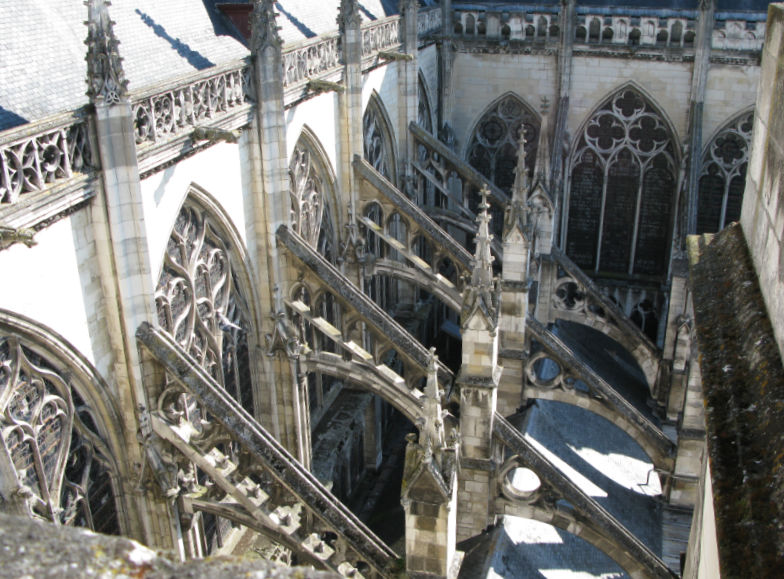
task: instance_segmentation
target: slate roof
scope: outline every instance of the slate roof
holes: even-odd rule
[[[82,1],[66,0],[28,0],[23,3],[8,3],[0,20],[0,130],[78,108],[87,103],[85,53],[87,8]],[[115,33],[120,41],[119,49],[130,91],[135,91],[162,81],[194,72],[248,55],[247,49],[236,39],[222,16],[202,0],[115,0],[109,8],[110,17],[116,22]]]

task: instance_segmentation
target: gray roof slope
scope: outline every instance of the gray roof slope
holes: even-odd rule
[[[338,30],[337,19],[339,11],[339,0],[281,0],[276,3],[276,9],[279,15],[277,21],[281,29],[281,38],[288,43],[292,43],[333,31]],[[359,0],[358,4],[360,13],[364,22],[380,19],[398,13],[398,0]]]
[[[83,3],[72,0],[27,0],[23,6],[15,4],[8,7],[0,21],[0,130],[80,107],[86,103],[86,78],[85,47],[87,10]],[[151,85],[245,56],[248,50],[233,37],[224,20],[201,0],[115,0],[109,9],[111,18],[116,21],[115,33],[120,41],[119,49],[130,91],[135,91]]]

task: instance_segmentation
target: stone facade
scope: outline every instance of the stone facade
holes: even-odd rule
[[[185,559],[262,547],[272,560],[305,564],[350,576],[393,576],[404,561],[411,577],[455,577],[463,560],[458,542],[478,535],[504,515],[530,516],[566,529],[606,552],[633,576],[672,576],[675,570],[574,484],[505,420],[540,399],[566,402],[606,417],[640,444],[662,478],[663,501],[710,518],[701,376],[684,241],[708,205],[710,151],[751,156],[742,220],[781,350],[779,253],[778,93],[779,11],[771,10],[760,69],[764,13],[727,13],[708,1],[693,9],[630,8],[622,14],[566,0],[559,5],[478,4],[339,0],[316,5],[260,0],[230,9],[221,3],[178,0],[173,4],[89,1],[82,16],[42,5],[13,30],[0,26],[0,39],[40,33],[57,13],[72,25],[71,40],[58,36],[62,52],[87,57],[87,66],[51,68],[49,40],[27,53],[11,47],[0,88],[0,265],[10,278],[0,290],[0,381],[3,434],[0,456],[0,494],[12,513],[122,534]],[[395,553],[344,506],[363,478],[383,470],[389,416],[411,422],[404,469],[405,553]],[[644,408],[637,407],[553,331],[562,321],[592,328],[625,349],[643,387]],[[757,99],[753,142],[722,148],[728,126],[741,141],[748,136],[738,122]],[[515,490],[506,475],[518,468],[531,470],[543,483],[534,492]],[[26,58],[34,62],[26,85],[17,71]],[[694,543],[712,560],[708,537]],[[692,553],[689,565],[707,565]]]

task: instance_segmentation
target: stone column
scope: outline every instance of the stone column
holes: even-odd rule
[[[497,402],[497,390],[502,369],[498,365],[498,294],[492,274],[490,247],[489,220],[487,198],[489,191],[484,187],[477,217],[478,229],[472,277],[464,293],[461,317],[462,347],[462,365],[456,381],[460,391],[461,473],[458,496],[458,541],[479,533],[494,521],[491,501],[496,465],[493,454],[493,425]]]
[[[454,27],[451,0],[441,0],[442,18],[442,40],[438,43],[439,53],[439,86],[437,120],[437,126],[439,136],[451,115],[452,73],[454,54],[452,39]]]
[[[676,251],[680,250],[684,245],[686,235],[696,233],[698,180],[701,164],[703,112],[707,79],[710,66],[710,61],[714,23],[715,0],[700,0],[696,39],[695,55],[690,98],[690,105],[688,121],[689,132],[688,141],[687,173],[685,186],[682,190],[681,195],[686,194],[685,205],[686,209],[685,232],[681,226],[679,233]],[[684,203],[678,204],[683,207]]]
[[[418,7],[418,0],[402,0],[400,5],[403,48],[402,58],[397,61],[398,71],[398,141],[399,161],[398,165],[400,189],[407,193],[413,187],[412,178],[412,170],[410,164],[413,159],[414,145],[408,129],[409,123],[418,121],[418,65],[417,61],[418,43],[417,25]]]
[[[558,99],[555,105],[555,124],[552,139],[552,146],[550,170],[550,187],[556,198],[553,200],[556,212],[555,223],[560,221],[559,216],[563,214],[562,208],[564,187],[563,182],[564,176],[563,172],[564,164],[563,153],[567,132],[567,124],[569,112],[571,88],[573,43],[575,35],[576,15],[576,0],[561,0],[560,21],[560,42],[558,58]]]
[[[281,300],[274,295],[275,291],[285,292],[289,281],[294,278],[285,253],[278,250],[274,234],[280,225],[288,224],[290,211],[288,165],[282,71],[282,44],[276,24],[273,0],[255,0],[252,21],[251,53],[253,57],[257,99],[256,120],[258,134],[259,156],[251,155],[254,176],[260,176],[254,196],[255,205],[254,210],[255,252],[258,265],[258,289],[262,310],[269,312],[265,335],[275,335],[277,321],[282,312]],[[262,421],[273,426],[274,433],[285,447],[305,465],[309,466],[310,446],[310,431],[303,413],[307,406],[307,393],[293,371],[293,366],[285,355],[268,356],[263,388],[272,398],[266,401],[267,414],[262,416]]]
[[[125,430],[127,440],[133,440],[138,435],[141,440],[148,440],[152,432],[136,410],[150,407],[142,379],[144,372],[134,333],[142,322],[157,323],[154,295],[155,283],[151,271],[134,132],[134,121],[116,37],[105,0],[89,0],[88,9],[87,67],[88,95],[95,111],[94,118],[101,169],[101,194],[96,197],[91,213],[106,309],[105,317],[114,358],[112,375],[109,382],[115,384],[118,406],[126,410],[116,428]],[[139,500],[136,481],[120,480],[124,506],[129,510],[130,533],[150,545],[182,551],[179,523],[174,511],[161,495],[157,494],[150,500]],[[146,462],[141,446],[131,445],[126,449],[128,461],[139,467]]]

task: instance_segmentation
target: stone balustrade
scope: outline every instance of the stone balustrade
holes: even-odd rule
[[[67,182],[78,174],[90,172],[94,166],[85,111],[79,110],[72,113],[57,116],[41,122],[24,125],[0,133],[0,204],[13,204],[26,194],[38,192],[57,184]]]
[[[305,83],[310,79],[326,76],[339,69],[342,65],[342,53],[339,34],[335,33],[321,36],[289,46],[284,46],[283,53],[283,80],[284,90]]]
[[[442,27],[442,15],[441,8],[437,6],[427,9],[420,9],[417,15],[417,34],[420,40],[424,37],[440,32]]]
[[[196,126],[214,122],[239,107],[255,100],[250,65],[244,60],[222,69],[208,69],[205,73],[171,85],[164,90],[134,95],[132,102],[132,108],[134,119],[134,129],[137,146],[166,140],[181,133],[192,131]]]
[[[614,10],[612,15],[601,8],[578,6],[574,42],[578,44],[598,45],[690,48],[696,44],[696,24],[699,12],[695,10],[674,10],[636,9]],[[453,18],[454,32],[457,38],[506,41],[543,42],[559,40],[559,8],[520,5],[506,9],[487,9],[480,7],[455,8]],[[715,16],[712,44],[713,50],[739,50],[756,51],[761,49],[765,33],[765,13],[740,13],[718,12]]]
[[[402,37],[401,20],[400,16],[393,16],[382,19],[363,24],[361,32],[362,40],[362,59],[365,61],[373,58],[381,51],[398,49],[402,42]]]

